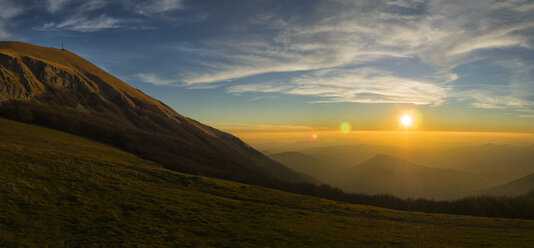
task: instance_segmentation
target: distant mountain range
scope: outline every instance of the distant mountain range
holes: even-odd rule
[[[527,147],[488,144],[484,145],[470,146],[441,150],[411,150],[390,146],[360,144],[323,147],[319,147],[298,152],[286,152],[269,155],[274,159],[297,171],[301,171],[332,185],[340,188],[349,192],[360,192],[373,194],[380,193],[392,194],[401,197],[421,197],[439,199],[449,199],[463,197],[481,192],[486,189],[511,181],[534,171],[534,151]],[[517,195],[524,194],[526,190],[517,190]]]
[[[498,175],[492,176],[458,171],[447,169],[427,167],[387,155],[379,154],[369,160],[350,168],[341,171],[336,174],[339,184],[341,188],[350,192],[361,192],[371,194],[390,194],[401,197],[406,198],[453,199],[462,197],[467,195],[475,189],[481,189],[493,184]]]
[[[236,137],[176,113],[172,108],[134,88],[75,54],[66,50],[42,47],[20,42],[0,42],[0,116],[25,122],[38,124],[94,139],[117,146],[140,156],[160,163],[169,169],[251,183],[269,184],[277,180],[293,182],[319,182],[309,176],[294,171],[260,153]]]

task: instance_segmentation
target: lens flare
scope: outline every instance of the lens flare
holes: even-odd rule
[[[342,124],[341,122],[340,130],[344,133],[349,133],[351,130],[351,124],[347,122],[343,122]]]

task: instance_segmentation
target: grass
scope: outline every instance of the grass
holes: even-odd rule
[[[398,211],[360,205],[347,204],[227,181],[183,174],[167,170],[155,163],[141,159],[115,148],[61,132],[7,120],[0,118],[0,247],[362,247],[532,247],[534,243],[534,221],[514,220]]]

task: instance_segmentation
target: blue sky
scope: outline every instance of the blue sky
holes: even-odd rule
[[[219,127],[264,125],[283,126],[337,127],[343,121],[351,122],[354,129],[393,129],[399,110],[416,109],[425,119],[422,128],[430,130],[534,131],[534,1],[349,1],[345,0],[289,1],[255,0],[248,1],[128,0],[107,1],[99,0],[60,0],[26,1],[0,0],[0,39],[24,41],[40,45],[59,47],[62,41],[67,49],[77,53],[133,86],[166,103],[182,114]]]

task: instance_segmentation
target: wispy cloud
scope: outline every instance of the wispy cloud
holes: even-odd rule
[[[507,109],[525,112],[534,112],[534,83],[534,78],[531,73],[534,69],[534,62],[526,62],[519,59],[502,59],[491,62],[494,67],[503,69],[506,73],[503,77],[503,82],[499,84],[489,85],[483,85],[477,89],[459,91],[455,93],[458,99],[469,102],[471,106],[488,109]]]
[[[51,14],[59,17],[58,20],[41,25],[34,30],[45,31],[56,30],[54,31],[66,30],[84,32],[93,32],[113,28],[124,28],[130,30],[140,30],[155,29],[154,26],[146,25],[151,20],[158,19],[175,20],[173,18],[169,18],[164,14],[185,8],[182,0],[119,0],[115,1],[97,0],[88,0],[84,1],[78,0],[47,0],[45,3],[46,10]]]
[[[147,1],[144,1],[135,5],[135,8],[138,13],[151,16],[152,15],[166,12],[173,11],[184,8],[184,5],[182,0],[151,0]]]
[[[117,2],[118,1],[94,0],[46,0],[45,5],[46,10],[53,15],[63,13],[63,14],[78,15],[83,14],[83,13],[100,9]]]
[[[266,93],[279,92],[294,95],[307,95],[319,98],[314,103],[352,102],[365,103],[398,103],[427,104],[437,105],[441,104],[447,95],[447,88],[438,86],[432,83],[423,81],[399,77],[388,72],[371,68],[362,68],[358,69],[341,69],[320,70],[308,75],[293,78],[289,83],[283,84],[276,82],[272,82],[253,84],[236,85],[227,88],[227,93],[260,92]]]
[[[448,94],[452,91],[462,91],[450,84],[462,77],[453,70],[476,59],[477,52],[484,50],[515,48],[532,49],[534,22],[525,21],[534,19],[534,14],[528,1],[517,1],[513,3],[500,5],[492,1],[459,2],[455,1],[387,1],[375,2],[353,1],[321,1],[290,15],[266,11],[260,13],[251,19],[242,20],[243,24],[216,38],[199,44],[183,52],[198,56],[208,61],[221,61],[207,64],[203,73],[194,72],[184,73],[183,81],[190,85],[220,82],[275,72],[305,72],[303,77],[286,80],[285,85],[269,83],[232,86],[226,89],[230,93],[282,91],[287,94],[315,95],[325,99],[321,102],[403,102],[439,105],[449,96],[468,95],[474,92]],[[415,59],[422,61],[431,68],[417,80],[395,76],[395,68],[382,68],[384,75],[371,75],[356,71],[346,71],[344,68],[391,61],[409,63]],[[486,87],[470,97],[473,106],[483,108],[501,108],[531,104],[512,90],[508,90],[500,95],[495,94],[496,88]],[[316,72],[334,68],[335,73],[319,76]],[[516,81],[514,88],[524,87],[532,78],[525,81]]]
[[[55,13],[62,9],[68,3],[72,1],[70,0],[47,0],[46,3],[47,4],[46,6],[47,10],[51,13]]]
[[[13,18],[19,15],[23,12],[23,8],[17,5],[14,1],[6,0],[0,0],[0,6],[2,6],[0,9],[0,39],[6,39],[10,37],[11,37],[11,35],[6,29],[6,27],[9,21]]]
[[[109,17],[104,14],[102,14],[93,18],[89,18],[84,16],[71,17],[67,19],[62,22],[57,24],[53,22],[45,24],[37,30],[44,31],[61,30],[61,29],[74,31],[85,32],[93,32],[107,29],[111,29],[120,27],[120,20],[110,17]]]
[[[177,82],[177,81],[174,80],[164,79],[159,78],[158,76],[154,74],[144,73],[140,73],[135,75],[137,78],[143,82],[161,86],[168,85],[170,85]]]
[[[505,95],[498,95],[488,94],[488,92],[479,90],[473,90],[462,93],[465,94],[466,98],[475,101],[470,104],[475,107],[489,109],[503,109],[511,107],[516,108],[526,106],[532,103],[518,98]]]
[[[228,87],[227,88],[227,92],[229,93],[238,94],[248,92],[257,92],[266,93],[281,92],[289,89],[293,87],[286,85],[282,85],[279,83],[273,82],[269,82],[267,83],[246,84],[240,85],[236,85]]]

